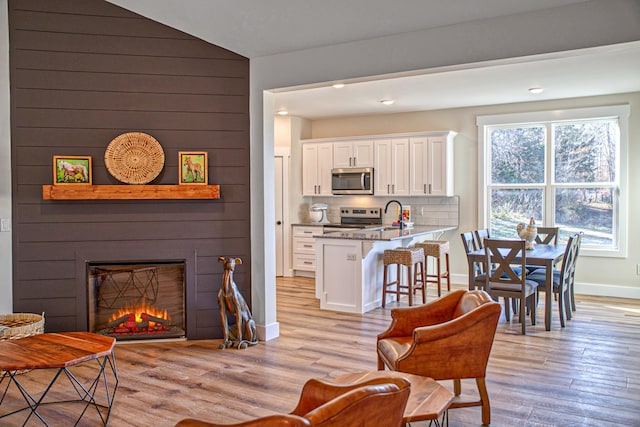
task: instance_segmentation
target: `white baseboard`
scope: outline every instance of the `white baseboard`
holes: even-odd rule
[[[628,286],[612,285],[592,283],[580,283],[576,282],[575,293],[579,294],[597,296],[603,296],[636,299],[640,299],[640,286],[636,287]],[[461,286],[466,286],[468,282],[468,276],[461,274],[452,274],[451,279],[452,283]]]
[[[575,282],[575,293],[580,294],[598,296],[603,296],[636,299],[640,299],[640,287],[636,287],[590,283],[581,283]]]
[[[275,322],[268,325],[257,325],[256,328],[259,340],[262,341],[268,341],[275,338],[279,337],[279,322]]]

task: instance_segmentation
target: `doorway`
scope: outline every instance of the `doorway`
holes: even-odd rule
[[[290,243],[288,204],[288,185],[290,154],[288,148],[284,148],[276,147],[274,159],[274,177],[275,233],[275,241],[276,277],[290,276]]]

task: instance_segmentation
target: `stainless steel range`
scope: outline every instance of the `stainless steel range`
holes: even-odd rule
[[[332,232],[344,230],[362,229],[363,228],[378,226],[382,224],[382,208],[374,207],[375,208],[351,207],[340,207],[340,224],[325,224],[324,227],[325,232]]]

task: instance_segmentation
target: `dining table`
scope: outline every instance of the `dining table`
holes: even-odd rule
[[[535,244],[533,248],[525,251],[525,261],[526,265],[532,265],[544,267],[546,271],[545,278],[545,327],[546,331],[551,331],[552,298],[553,290],[553,269],[556,264],[562,260],[566,248],[566,244]],[[485,249],[479,249],[467,253],[469,272],[469,289],[474,289],[475,285],[474,274],[474,263],[485,263]],[[513,261],[521,263],[522,257],[521,253]]]

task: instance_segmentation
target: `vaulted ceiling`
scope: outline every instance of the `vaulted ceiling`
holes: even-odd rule
[[[113,3],[248,57],[253,58],[457,24],[559,7],[567,7],[587,0],[404,0],[393,2],[386,0],[325,0],[321,1],[259,0],[108,0]],[[640,91],[640,41],[622,45],[594,48],[532,58],[426,70],[402,76],[379,76],[348,82],[344,88],[337,90],[327,84],[301,88],[276,90],[276,108],[286,110],[293,115],[314,119],[337,116],[401,112],[565,98]],[[380,102],[384,99],[393,99],[395,103],[382,109]],[[530,94],[528,88],[541,87],[545,90],[539,94]]]

